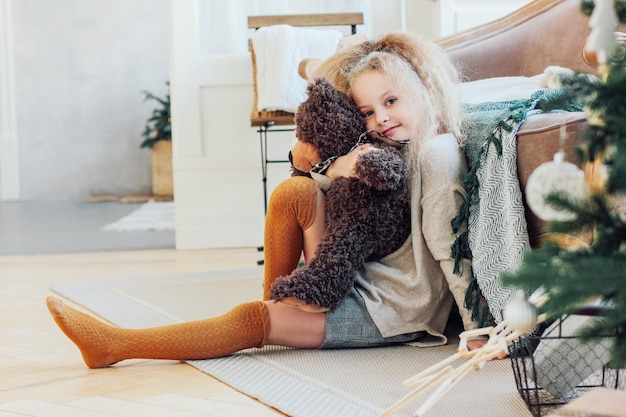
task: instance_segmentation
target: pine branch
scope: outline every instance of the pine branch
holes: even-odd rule
[[[603,190],[596,191],[583,201],[574,199],[563,193],[552,193],[546,199],[546,203],[555,208],[572,214],[572,218],[566,221],[550,222],[547,227],[549,232],[575,235],[592,232],[593,240],[588,248],[564,249],[551,242],[545,242],[542,247],[528,252],[519,270],[502,275],[502,283],[524,289],[530,293],[541,287],[548,293],[548,301],[539,308],[552,319],[576,312],[592,298],[600,298],[605,307],[600,318],[580,333],[583,340],[592,341],[595,336],[614,335],[613,340],[611,366],[622,367],[626,363],[626,213],[615,209],[615,202],[626,190],[626,55],[623,50],[617,50],[608,60],[608,73],[602,80],[586,74],[576,74],[562,80],[564,89],[584,105],[585,111],[588,115],[589,126],[583,137],[585,147],[578,150],[581,162],[601,160],[607,172],[606,185]],[[616,1],[616,10],[622,23],[626,22],[626,1]],[[592,0],[582,0],[581,7],[583,13],[590,15],[594,5]]]

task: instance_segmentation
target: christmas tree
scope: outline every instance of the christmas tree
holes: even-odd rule
[[[540,248],[527,252],[520,270],[503,275],[503,284],[525,289],[529,293],[541,288],[545,291],[548,300],[539,307],[539,313],[545,313],[550,320],[576,312],[593,298],[598,298],[602,301],[601,318],[579,332],[582,342],[590,342],[595,335],[614,335],[610,363],[611,367],[623,367],[626,363],[626,198],[626,87],[626,49],[615,45],[614,27],[606,22],[613,19],[622,23],[626,22],[626,2],[608,0],[606,8],[601,0],[591,1],[581,1],[581,12],[590,16],[592,31],[588,42],[598,43],[599,78],[580,73],[562,80],[563,88],[583,104],[587,114],[588,128],[583,137],[584,144],[577,150],[580,163],[588,167],[586,174],[586,198],[576,198],[567,192],[559,191],[548,194],[544,202],[552,208],[568,215],[548,222],[546,232],[563,239],[547,240]],[[563,241],[578,242],[581,236],[586,237],[587,244],[563,245]],[[598,22],[594,27],[594,19]]]

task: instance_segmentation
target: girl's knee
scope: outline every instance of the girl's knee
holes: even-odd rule
[[[311,178],[300,176],[295,177],[291,177],[283,181],[275,188],[270,197],[268,209],[268,216],[277,216],[282,217],[285,215],[295,218],[303,230],[307,229],[313,222],[315,218],[318,186]]]

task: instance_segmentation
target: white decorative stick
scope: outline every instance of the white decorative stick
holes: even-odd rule
[[[455,386],[471,373],[471,372],[475,370],[475,364],[467,363],[458,368],[449,379],[447,379],[427,400],[416,412],[416,416],[422,416],[440,400],[445,395]]]
[[[461,354],[457,352],[446,359],[430,367],[416,375],[410,378],[403,382],[403,386],[406,388],[420,384],[421,380],[427,377],[435,371],[461,358]]]
[[[414,390],[410,392],[397,402],[384,411],[379,417],[391,417],[397,412],[406,407],[424,392],[438,384],[440,384],[453,373],[452,367],[448,366],[440,371],[439,373],[432,375],[420,386]]]
[[[523,293],[517,292],[515,298],[508,303],[505,309],[504,320],[495,327],[490,327],[466,331],[460,334],[459,352],[430,367],[404,382],[404,387],[418,385],[415,389],[384,411],[379,417],[390,417],[405,407],[425,391],[432,388],[435,384],[440,384],[417,411],[416,416],[421,417],[452,389],[472,372],[481,369],[487,361],[508,354],[508,345],[516,339],[530,331],[539,323],[545,320],[545,314],[537,316],[534,304],[524,299]],[[482,336],[487,334],[489,338],[483,347],[471,351],[467,350],[467,342],[470,337]],[[548,298],[539,289],[530,297],[536,302],[542,304]],[[469,358],[466,362],[455,369],[449,364],[462,358]],[[507,317],[511,318],[511,322],[507,322]]]

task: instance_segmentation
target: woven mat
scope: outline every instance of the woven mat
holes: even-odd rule
[[[291,416],[298,417],[361,417],[376,416],[407,393],[401,384],[408,378],[454,353],[456,346],[452,344],[444,347],[424,348],[404,346],[367,349],[332,350],[298,350],[272,346],[261,349],[251,349],[225,358],[188,362],[200,370],[213,376],[240,391]],[[248,270],[233,270],[160,277],[147,277],[91,282],[58,284],[53,286],[54,291],[118,325],[131,328],[146,327],[204,318],[224,313],[237,303],[259,299],[262,293],[262,272],[259,268]],[[530,416],[528,409],[516,389],[510,361],[489,361],[481,371],[474,373],[455,388],[429,411],[429,417],[446,416],[479,415],[483,417]],[[411,416],[427,398],[423,396],[397,416]]]
[[[116,221],[101,228],[102,231],[118,232],[133,231],[148,231],[152,230],[157,231],[174,230],[174,201],[161,201],[149,200],[131,213]]]

